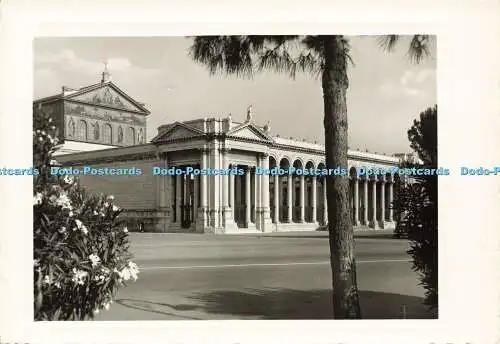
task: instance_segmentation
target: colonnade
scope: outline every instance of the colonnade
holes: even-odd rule
[[[256,175],[256,167],[269,168],[271,161],[276,162],[266,154],[259,154],[255,165],[243,165],[239,163],[230,163],[226,153],[220,159],[222,168],[236,168],[245,170],[244,175],[220,175],[216,176],[196,175],[179,175],[160,178],[160,209],[169,210],[169,228],[190,228],[202,231],[208,228],[217,228],[229,231],[244,228],[262,231],[273,231],[287,228],[296,224],[311,228],[326,224],[328,220],[328,214],[326,186],[326,177],[295,175]],[[393,208],[392,210],[394,180],[388,176],[382,176],[378,178],[360,178],[352,175],[349,179],[349,198],[352,222],[354,226],[368,226],[374,228],[384,228],[393,222]],[[209,155],[207,150],[203,150],[199,165],[193,167],[202,169],[208,166]],[[174,167],[183,167],[181,164]]]

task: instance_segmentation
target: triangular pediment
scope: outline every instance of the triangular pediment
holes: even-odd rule
[[[84,88],[64,97],[67,99],[83,102],[95,105],[107,106],[119,109],[134,111],[134,112],[149,113],[149,111],[122,91],[115,85],[110,82],[109,83],[99,84]]]
[[[194,137],[198,137],[204,135],[203,131],[200,130],[179,122],[177,122],[163,132],[156,136],[151,142],[161,142],[175,140],[184,139],[188,139]]]
[[[251,123],[247,123],[232,129],[232,130],[227,133],[227,136],[235,138],[239,138],[251,140],[264,141],[269,142],[273,139],[260,129]]]

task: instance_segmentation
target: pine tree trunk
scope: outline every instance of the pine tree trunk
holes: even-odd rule
[[[348,174],[344,176],[326,176],[327,191],[328,223],[333,289],[333,306],[335,319],[354,319],[361,318],[356,278],[356,271],[354,253],[354,236],[349,207],[349,181]],[[322,76],[322,84],[324,100],[324,121],[326,162],[327,168],[333,168],[340,167],[347,170],[348,166],[347,152],[348,148],[348,130],[346,96],[348,86],[347,67],[347,58],[343,36],[324,36],[325,64]]]

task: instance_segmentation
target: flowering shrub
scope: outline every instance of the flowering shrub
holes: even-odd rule
[[[125,285],[128,281],[136,280],[139,272],[137,265],[130,260],[128,230],[123,225],[119,216],[121,212],[111,196],[89,194],[76,180],[68,176],[50,176],[50,167],[53,162],[52,155],[57,148],[57,140],[52,122],[46,114],[35,111],[34,124],[35,129],[33,137],[34,165],[40,172],[34,179],[33,209],[34,213],[34,294],[35,320],[83,320],[91,318],[101,310],[108,309],[118,288]]]

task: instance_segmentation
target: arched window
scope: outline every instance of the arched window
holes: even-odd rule
[[[140,144],[144,143],[144,138],[143,131],[142,127],[139,131],[138,136],[138,144]]]
[[[123,141],[123,130],[121,126],[119,126],[118,129],[118,133],[117,142],[122,143]]]
[[[99,140],[100,138],[100,128],[98,123],[96,121],[93,128],[94,134],[94,140]]]
[[[129,127],[128,130],[127,136],[127,140],[129,144],[134,145],[135,143],[135,129],[133,127]]]
[[[71,119],[70,117],[70,120],[68,126],[68,137],[74,137],[75,135],[75,124],[72,117]]]
[[[103,136],[103,141],[106,143],[112,143],[112,128],[110,124],[106,124],[104,125]]]
[[[78,123],[77,133],[77,137],[79,140],[83,140],[86,141],[87,139],[87,124],[84,120],[80,120]]]

